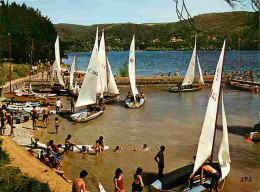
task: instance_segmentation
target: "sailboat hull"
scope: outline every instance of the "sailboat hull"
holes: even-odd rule
[[[185,88],[185,86],[183,87],[177,88],[179,87],[172,87],[168,90],[171,92],[177,93],[182,92],[189,92],[198,91],[204,88],[206,86],[203,84],[193,84],[188,88],[189,87]]]
[[[243,81],[231,80],[230,83],[231,86],[236,89],[241,90],[255,92],[260,92],[260,83],[248,82]]]
[[[57,100],[53,97],[49,98],[44,98],[32,96],[24,95],[19,96],[15,93],[13,92],[9,93],[11,92],[7,93],[4,93],[4,97],[8,99],[11,99],[18,102],[25,102],[29,101],[33,102],[50,103],[55,103],[56,101]]]
[[[191,188],[187,188],[187,183],[189,179],[190,174],[192,174],[194,166],[194,164],[190,164],[192,165],[187,165],[171,172],[158,179],[153,183],[151,185],[151,189],[153,192],[168,191],[186,191],[195,192],[203,191],[207,190],[207,186],[208,188],[210,183],[208,178],[203,179],[204,183],[205,184],[200,184],[200,177],[201,169],[199,169],[195,175],[193,183]],[[214,168],[219,172],[221,172],[221,170],[218,162],[214,162],[210,165]]]
[[[137,109],[135,108],[139,108],[145,103],[146,99],[147,98],[143,99],[144,98],[140,99],[140,102],[131,102],[130,99],[126,99],[125,102],[126,106],[130,108]]]
[[[102,109],[101,111],[99,111],[95,113],[90,115],[89,112],[85,111],[87,112],[84,112],[76,113],[70,116],[73,121],[79,123],[81,123],[89,121],[94,119],[102,115],[103,113]]]

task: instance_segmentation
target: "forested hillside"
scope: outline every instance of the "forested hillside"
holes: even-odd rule
[[[203,50],[211,50],[220,49],[222,45],[224,37],[227,36],[227,48],[231,50],[237,50],[237,41],[239,34],[242,40],[241,45],[242,50],[259,50],[259,25],[258,20],[259,14],[252,12],[229,12],[227,13],[214,13],[198,15],[193,18],[193,20],[195,27],[198,31],[191,27],[187,21],[183,21],[172,23],[160,23],[138,24],[129,23],[107,24],[101,24],[89,26],[85,26],[69,24],[59,24],[55,25],[62,42],[63,48],[68,51],[92,51],[95,35],[96,28],[98,25],[100,36],[103,29],[105,30],[105,37],[107,50],[129,50],[129,46],[134,32],[136,36],[136,48],[140,50],[185,50],[192,49],[194,42],[194,35],[197,34],[198,38],[198,49]]]
[[[0,10],[0,59],[3,60],[3,58],[9,58],[9,37],[12,45],[12,57],[14,60],[14,62],[23,63],[30,62],[31,58],[30,57],[31,50],[32,40],[34,41],[33,57],[33,61],[43,60],[47,59],[50,60],[54,58],[54,44],[57,34],[57,33],[53,24],[48,17],[44,17],[38,9],[36,10],[31,7],[27,7],[25,4],[19,5],[14,2],[10,4],[5,4],[2,0]]]

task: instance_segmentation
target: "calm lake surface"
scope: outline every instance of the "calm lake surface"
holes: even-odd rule
[[[160,75],[162,74],[166,75],[170,72],[174,73],[178,68],[180,75],[185,75],[192,55],[192,51],[144,51],[142,52],[136,52],[136,72],[137,76],[149,76]],[[241,63],[241,73],[243,74],[245,70],[254,70],[255,74],[260,72],[260,56],[259,51],[240,51]],[[220,51],[198,51],[198,55],[203,73],[206,69],[209,74],[215,72],[217,62],[219,58]],[[123,51],[121,52],[107,52],[108,58],[114,74],[117,74],[120,67],[123,67],[123,63],[126,62],[128,63],[129,51]],[[225,60],[224,71],[233,71],[237,70],[238,64],[238,51],[226,51]],[[77,68],[80,70],[86,70],[88,65],[91,54],[90,52],[78,52],[77,55]],[[62,60],[66,63],[71,64],[75,53],[68,53],[68,59]],[[199,74],[198,69],[196,65],[196,74]]]
[[[175,169],[190,163],[196,153],[201,130],[209,97],[210,88],[208,87],[200,91],[196,92],[177,94],[168,92],[166,88],[138,88],[147,94],[147,102],[139,109],[128,109],[124,107],[124,101],[128,88],[121,89],[120,102],[109,105],[102,116],[86,123],[81,123],[75,124],[69,120],[68,116],[59,116],[60,124],[59,135],[51,134],[54,130],[54,121],[55,115],[51,117],[49,129],[43,132],[40,136],[42,142],[52,139],[57,143],[64,143],[67,134],[72,134],[72,140],[79,144],[94,144],[96,139],[102,135],[110,149],[103,154],[96,156],[88,154],[73,153],[69,153],[63,158],[63,169],[66,175],[72,180],[79,176],[80,170],[85,169],[89,172],[89,176],[86,180],[87,189],[91,191],[98,191],[97,184],[100,180],[107,192],[114,192],[113,180],[115,169],[119,167],[123,170],[125,191],[131,191],[131,185],[133,181],[133,176],[138,166],[142,167],[145,173],[143,177],[146,185],[154,181],[157,171],[157,165],[153,158],[157,153],[160,146],[166,145],[165,158],[165,173],[171,172]],[[260,165],[260,147],[259,143],[245,142],[246,136],[254,125],[259,122],[260,94],[254,94],[247,92],[234,91],[225,86],[224,89],[224,99],[228,125],[229,129],[229,139],[231,159],[231,171],[225,183],[224,191],[258,192],[260,189],[259,181]],[[214,159],[217,160],[218,149],[222,138],[222,133],[221,129],[217,129],[214,153]],[[133,152],[131,150],[134,146],[139,148],[145,143],[150,146],[150,150]],[[120,153],[114,153],[113,150],[118,145],[124,147]],[[251,178],[253,182],[240,182],[243,177]],[[62,99],[66,109],[66,103],[70,103],[64,96]],[[221,114],[219,117],[219,124],[222,124]],[[144,191],[149,191],[147,185]],[[154,70],[149,67],[150,73]]]

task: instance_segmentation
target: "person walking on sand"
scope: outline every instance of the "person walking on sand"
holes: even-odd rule
[[[37,130],[37,123],[38,115],[38,111],[34,105],[33,108],[31,112],[32,119],[33,123],[33,130]]]
[[[138,167],[136,171],[136,174],[134,174],[134,180],[132,184],[132,192],[143,192],[144,185],[142,179],[142,173],[143,171],[141,167]]]
[[[72,192],[90,192],[86,190],[86,188],[84,180],[86,177],[87,179],[88,173],[86,170],[82,170],[80,173],[80,177],[75,179],[73,182],[72,187]]]
[[[75,104],[74,99],[75,98],[71,97],[71,112],[74,113],[75,111]]]
[[[55,126],[56,134],[58,134],[59,122],[57,116],[55,119]]]
[[[155,160],[158,164],[158,178],[163,176],[164,162],[164,156],[165,146],[161,146],[160,149],[160,150],[156,156],[154,158]]]
[[[8,117],[8,124],[9,124],[11,129],[10,133],[10,137],[14,137],[15,136],[14,133],[13,119],[13,117],[14,111],[13,113],[12,111]]]
[[[43,123],[46,129],[48,127],[49,119],[50,110],[48,104],[47,104],[43,110]]]
[[[1,116],[1,135],[5,135],[6,125],[7,116],[6,105],[2,105],[1,114],[0,112]]]
[[[59,98],[57,98],[56,105],[56,113],[57,115],[60,111],[62,107],[62,104]]]
[[[119,168],[117,168],[115,172],[114,182],[115,188],[115,192],[124,192],[123,179],[123,171]]]

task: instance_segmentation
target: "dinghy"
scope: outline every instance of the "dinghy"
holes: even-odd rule
[[[51,86],[51,89],[54,91],[59,91],[65,87],[65,84],[61,75],[61,71],[60,58],[59,41],[59,37],[58,35],[55,43],[55,59],[54,63],[52,67]],[[58,82],[60,83],[54,83],[54,80],[55,72],[57,72]]]
[[[230,163],[231,163],[229,151],[228,132],[227,127],[226,116],[224,106],[223,92],[221,88],[223,66],[224,62],[224,57],[226,40],[224,43],[220,57],[218,63],[215,74],[214,80],[211,91],[206,112],[204,121],[200,137],[196,156],[195,163],[180,168],[168,174],[164,175],[164,177],[160,178],[150,185],[153,191],[163,191],[173,189],[171,190],[196,192],[201,191],[206,191],[208,186],[210,183],[210,179],[208,178],[200,178],[201,168],[205,163],[211,166],[218,171],[221,175],[220,181],[223,181],[228,175],[230,171]],[[213,152],[215,139],[215,135],[217,126],[217,120],[219,109],[220,98],[222,95],[222,110],[223,132],[222,140],[219,151],[218,156],[218,162],[213,162]],[[200,179],[202,179],[203,183],[200,182]],[[210,162],[206,161],[210,158]]]
[[[131,98],[127,98],[125,101],[126,106],[130,108],[139,108],[145,103],[146,99],[146,97],[141,97],[141,96],[138,92],[137,88],[136,87],[136,78],[135,80],[136,73],[136,69],[135,52],[135,37],[134,35],[130,46],[129,61],[129,67],[128,65],[130,83],[132,93],[132,97]]]
[[[78,98],[75,107],[77,108],[82,107],[80,108],[84,107],[85,109],[79,111],[70,116],[73,121],[76,122],[85,122],[96,118],[103,114],[105,107],[100,101],[102,101],[103,95],[103,89],[104,89],[102,85],[101,78],[99,61],[98,40],[98,29],[97,29],[95,42],[91,57],[89,63],[84,79],[82,86],[80,90]],[[101,100],[99,97],[98,99],[98,94],[101,94]]]
[[[81,152],[83,146],[85,146],[87,150],[87,151],[91,152],[95,152],[94,145],[76,145],[75,147],[74,145],[73,152]],[[31,139],[31,144],[36,148],[40,148],[47,149],[47,145],[39,142],[39,141],[34,140],[36,139]],[[65,145],[63,145],[59,148],[62,152],[65,148]],[[109,146],[105,146],[104,149],[104,150],[108,150],[109,148]]]
[[[177,93],[178,92],[187,92],[196,91],[200,90],[204,88],[204,82],[200,65],[199,60],[197,55],[197,62],[200,75],[200,79],[199,83],[194,83],[195,68],[196,58],[196,35],[195,37],[195,43],[193,53],[190,61],[189,66],[187,71],[183,82],[182,85],[180,85],[173,87],[170,88],[170,91],[173,92]]]

